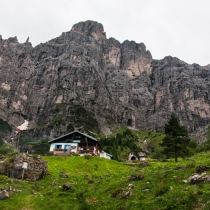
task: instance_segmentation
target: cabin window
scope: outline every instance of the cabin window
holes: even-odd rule
[[[63,148],[67,149],[71,149],[71,145],[65,145],[65,147]]]
[[[62,149],[62,145],[55,145],[55,149]]]
[[[75,139],[74,141],[73,139],[73,143],[80,143],[80,140]]]

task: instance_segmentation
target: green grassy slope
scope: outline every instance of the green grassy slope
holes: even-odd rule
[[[210,194],[210,185],[201,183],[197,185],[184,184],[182,181],[188,179],[190,175],[194,173],[197,165],[206,165],[210,166],[210,152],[198,154],[192,158],[196,161],[188,160],[181,160],[177,163],[172,161],[168,162],[160,162],[152,160],[147,161],[151,164],[145,168],[136,163],[128,164],[96,157],[89,158],[83,157],[64,157],[46,156],[42,157],[49,163],[49,173],[43,179],[36,182],[24,181],[20,181],[8,178],[2,175],[0,177],[0,188],[7,186],[11,186],[12,188],[22,190],[21,193],[10,193],[10,199],[0,200],[0,209],[9,210],[15,209],[30,210],[61,209],[82,210],[88,209],[109,210],[128,209],[132,210],[139,209],[161,210],[178,209],[182,210],[195,209],[210,209],[210,204],[209,200]],[[129,182],[125,181],[132,175],[143,175],[144,179]],[[63,192],[62,187],[66,183],[71,184],[71,189]],[[62,178],[60,175],[61,172],[68,174],[69,178]],[[131,191],[131,195],[128,199],[124,196],[127,191]],[[134,188],[129,190],[127,185],[131,183],[134,185]],[[88,183],[88,179],[92,179],[94,183]],[[180,166],[178,170],[174,170],[178,166]]]

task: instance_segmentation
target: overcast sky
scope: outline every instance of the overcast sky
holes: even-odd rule
[[[33,46],[47,41],[58,36],[63,32],[68,31],[72,28],[73,24],[87,20],[93,20],[102,23],[108,38],[113,37],[121,42],[127,39],[136,41],[138,43],[143,42],[151,53],[154,59],[161,59],[166,56],[170,55],[178,58],[188,63],[197,63],[204,66],[210,63],[210,0],[0,0],[0,33],[4,39],[16,36],[18,37],[19,42],[25,42],[28,36]]]

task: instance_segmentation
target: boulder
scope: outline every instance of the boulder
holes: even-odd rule
[[[71,189],[71,187],[69,183],[65,183],[63,186],[63,191],[67,191],[67,190]]]
[[[139,180],[143,180],[144,179],[144,175],[136,175],[134,174],[130,176],[127,180],[127,182],[132,181]]]
[[[4,160],[6,157],[4,155],[0,154],[0,160]]]
[[[60,177],[63,178],[69,178],[69,175],[67,173],[61,172],[60,173]]]
[[[122,198],[127,199],[133,194],[129,191],[128,191],[126,192],[125,193],[122,197]]]
[[[88,182],[89,184],[94,183],[94,180],[90,178],[89,177]]]
[[[203,182],[204,183],[210,183],[210,175],[208,175],[205,173],[203,173],[200,175],[196,173],[194,174],[193,174],[189,177],[188,182],[192,184],[195,184]]]
[[[39,158],[36,156],[27,155],[23,153],[19,153],[10,158],[10,161],[7,161],[7,159],[1,164],[0,169],[0,173],[3,174],[7,175],[9,177],[19,179],[34,180],[32,181],[37,180],[43,178],[44,176],[47,172],[48,167],[47,162],[46,162],[39,157]]]
[[[129,184],[128,187],[128,189],[130,189],[134,188],[134,185],[133,184]]]
[[[2,200],[8,198],[9,198],[9,194],[6,190],[2,190],[1,192],[0,190],[0,200]]]
[[[196,167],[196,173],[201,173],[209,169],[209,167],[208,166],[200,165]]]
[[[124,190],[125,189],[121,188],[119,189],[118,189],[113,192],[112,191],[111,197],[114,198],[118,197],[120,194],[121,196],[124,191]]]

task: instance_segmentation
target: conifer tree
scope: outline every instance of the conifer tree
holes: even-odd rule
[[[178,159],[178,157],[186,155],[188,152],[188,146],[190,141],[187,130],[184,126],[180,125],[179,121],[175,114],[173,113],[170,118],[168,122],[165,125],[165,133],[166,135],[161,145],[162,146],[164,147],[163,153],[166,154],[167,157],[169,157],[173,156],[175,160],[176,163]]]

